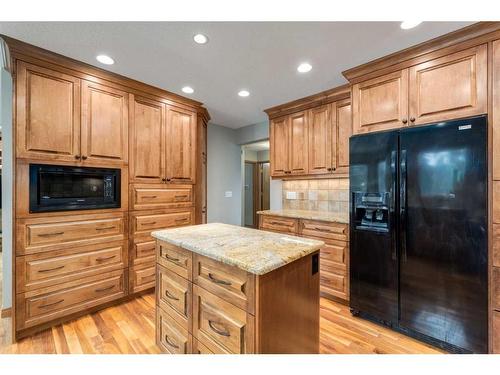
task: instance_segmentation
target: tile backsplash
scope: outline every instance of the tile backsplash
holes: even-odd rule
[[[283,209],[295,209],[319,211],[328,211],[348,215],[349,209],[349,179],[344,178],[340,179],[326,179],[304,180],[291,180],[283,181],[282,195]]]

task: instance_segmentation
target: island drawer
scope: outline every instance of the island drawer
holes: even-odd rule
[[[204,256],[193,254],[193,282],[205,289],[238,307],[253,314],[255,307],[254,301],[255,291],[255,276],[234,266],[227,265]]]
[[[156,274],[156,267],[154,262],[147,264],[143,264],[139,266],[134,266],[129,268],[130,271],[129,276],[129,283],[130,293],[134,293],[156,287],[155,286]]]
[[[192,351],[192,337],[188,332],[188,331],[181,326],[171,317],[161,309],[157,307],[156,336],[157,345],[158,345],[164,353],[175,354],[190,354]]]
[[[17,330],[24,329],[87,309],[114,300],[124,297],[126,294],[126,271],[122,269],[100,275],[72,281],[65,284],[46,288],[32,292],[17,294],[16,299],[16,315],[18,318],[16,321]]]
[[[225,351],[235,354],[254,353],[254,317],[252,315],[196,285],[193,285],[193,337],[208,346],[212,345],[216,347],[220,347],[220,351]]]
[[[348,227],[346,224],[342,224],[330,222],[307,220],[301,220],[301,230],[300,234],[305,237],[311,236],[323,239],[338,240],[343,241],[347,241],[348,237]]]
[[[173,186],[163,184],[159,185],[141,184],[136,184],[131,187],[131,192],[130,199],[133,210],[144,210],[168,208],[190,207],[194,204],[193,200],[192,185],[177,185]]]
[[[16,250],[18,255],[28,254],[61,249],[77,246],[121,240],[126,239],[126,220],[123,213],[115,213],[111,214],[104,214],[69,216],[56,216],[48,218],[22,219],[17,220]]]
[[[282,217],[274,216],[260,215],[260,229],[274,231],[289,234],[293,234],[297,233],[298,229],[298,221],[297,219]]]
[[[500,311],[494,311],[493,313],[492,322],[493,320],[492,327],[492,352],[497,354],[500,353]]]
[[[18,293],[63,283],[73,280],[89,276],[100,274],[117,269],[121,269],[127,267],[127,241],[117,241],[109,243],[90,245],[75,248],[71,248],[16,257],[16,291]]]
[[[192,283],[180,276],[168,270],[160,265],[157,265],[157,287],[157,305],[166,312],[180,325],[185,329],[189,331],[191,330],[192,307]]]
[[[216,353],[211,350],[205,345],[198,340],[194,338],[192,338],[192,354],[230,354],[226,352],[222,353]]]
[[[155,262],[156,258],[156,242],[153,240],[144,242],[134,243],[136,241],[131,241],[132,245],[130,247],[130,254],[129,258],[130,262],[130,266],[138,266],[142,264],[147,264],[145,263],[151,264]]]
[[[177,246],[175,246],[163,241],[157,241],[157,263],[161,265],[167,269],[179,275],[188,280],[192,281],[192,253]]]

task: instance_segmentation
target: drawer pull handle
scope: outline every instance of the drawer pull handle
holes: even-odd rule
[[[106,230],[113,229],[116,227],[114,226],[110,226],[106,227],[100,227],[94,228],[97,230]]]
[[[65,267],[66,266],[62,265],[61,266],[53,268],[48,269],[38,270],[39,273],[51,272],[52,271],[59,270]]]
[[[270,224],[275,225],[282,225],[286,226],[289,225],[289,224],[281,222],[273,221],[271,221]]]
[[[168,345],[176,349],[179,349],[179,346],[177,345],[173,342],[172,342],[168,336],[169,335],[165,335],[165,340]]]
[[[55,232],[53,233],[48,233],[38,234],[39,237],[44,237],[57,236],[62,235],[65,233],[63,232]]]
[[[189,196],[185,195],[175,195],[176,200],[177,199],[186,198]]]
[[[216,333],[222,336],[229,337],[230,337],[230,333],[226,331],[222,330],[219,329],[215,327],[215,325],[216,323],[210,320],[208,322],[210,328]]]
[[[146,222],[142,224],[144,225],[152,225],[156,224],[156,221],[152,221],[154,222]]]
[[[156,195],[152,195],[150,196],[143,196],[143,198],[148,199],[153,199],[158,197]]]
[[[115,286],[116,285],[111,285],[111,286],[103,288],[97,289],[95,289],[95,292],[102,292],[110,290],[114,288]]]
[[[209,273],[208,275],[209,279],[215,283],[228,286],[232,285],[232,283],[227,281],[215,278],[212,274],[213,273]]]
[[[101,262],[103,261],[112,259],[116,257],[116,255],[111,255],[113,256],[103,257],[96,258],[96,261]]]
[[[184,222],[188,220],[187,218],[183,218],[179,219],[175,219],[175,222]]]
[[[177,263],[181,260],[179,258],[175,258],[170,256],[167,254],[165,254],[165,258],[170,261],[176,263]]]
[[[55,302],[43,305],[40,305],[39,308],[46,308],[57,305],[63,302],[64,300],[65,299],[60,299],[62,300],[59,300]]]
[[[314,227],[314,229],[322,232],[331,232],[329,229],[325,228],[318,227]]]
[[[179,298],[178,298],[174,296],[167,290],[165,292],[165,296],[170,299],[174,300],[179,301]]]

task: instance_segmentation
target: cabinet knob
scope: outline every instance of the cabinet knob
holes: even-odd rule
[[[168,180],[166,178],[162,178],[162,182],[166,182]]]
[[[81,158],[81,156],[79,155],[75,155],[75,159],[77,159],[77,160]]]
[[[405,118],[403,118],[402,121],[403,124],[405,124],[409,121]]]
[[[416,118],[415,120],[415,117],[410,117],[410,121],[413,122],[415,122]]]
[[[82,158],[84,160],[88,159],[87,158],[87,156],[83,155]]]
[[[332,171],[332,168],[328,167],[330,168],[327,168],[327,171]]]
[[[172,180],[169,178],[167,178],[166,181],[169,182]]]

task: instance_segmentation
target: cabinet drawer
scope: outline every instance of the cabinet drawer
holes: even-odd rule
[[[157,322],[156,333],[157,335],[156,340],[159,347],[161,348],[163,352],[171,354],[190,354],[192,350],[191,343],[192,338],[188,331],[182,327],[166,313],[161,308],[157,308]]]
[[[92,245],[55,251],[16,257],[16,287],[17,293],[67,282],[73,280],[93,275],[100,274],[113,270],[127,267],[127,245],[126,241],[118,241],[109,243]]]
[[[494,309],[495,309],[500,311],[500,268],[497,267],[493,267],[492,272],[492,278],[493,294],[491,303],[492,303]]]
[[[45,218],[29,219],[19,219],[17,223],[17,234],[16,239],[17,249],[18,255],[67,248],[70,243],[73,246],[122,240],[126,238],[126,221],[123,214],[110,214],[113,216],[107,215],[83,215]]]
[[[179,185],[171,186],[162,184],[164,185],[135,185],[131,187],[132,191],[131,196],[132,209],[136,210],[153,209],[170,208],[189,207],[194,204],[193,200],[192,187],[191,185]]]
[[[157,304],[165,311],[185,329],[190,331],[191,325],[192,309],[191,311],[192,295],[192,285],[189,281],[159,265],[157,267]]]
[[[195,354],[217,354],[219,353],[215,353],[211,350],[205,345],[198,340],[194,338],[192,338],[192,353]],[[228,353],[223,353],[226,354],[230,354]]]
[[[496,311],[491,315],[493,315],[492,320],[493,320],[492,327],[492,352],[496,354],[500,354],[500,311]]]
[[[188,280],[192,280],[192,253],[179,247],[170,244],[162,241],[158,241],[157,247],[157,263],[163,266],[169,270],[179,275]]]
[[[297,219],[281,217],[261,215],[261,223],[260,225],[261,229],[275,231],[285,233],[293,234],[297,233],[298,227],[298,221]]]
[[[332,223],[328,222],[305,220],[301,220],[301,235],[307,237],[311,236],[316,237],[323,239],[329,239],[334,240],[347,241],[348,237],[348,226],[345,224]]]
[[[156,257],[155,253],[156,249],[156,242],[152,240],[151,241],[136,243],[132,243],[130,254],[130,266],[136,266],[147,263],[151,264],[155,262]]]
[[[130,267],[130,272],[129,279],[130,293],[134,293],[156,287],[155,286],[156,274],[156,268],[154,262],[149,264],[145,264],[139,267]]]
[[[334,242],[329,242],[324,246],[320,249],[320,255],[321,261],[325,261],[334,263],[340,267],[345,271],[347,266],[348,246],[346,242],[338,241]]]
[[[498,267],[500,267],[500,224],[493,224],[493,233],[492,244],[493,258],[492,262],[493,266]],[[500,204],[496,203],[493,205],[496,206],[500,206]],[[500,202],[500,200],[495,200],[494,198],[494,202],[499,202]],[[498,183],[499,188],[500,187],[500,183]]]
[[[221,351],[225,351],[236,354],[250,353],[254,353],[254,317],[243,310],[225,301],[211,293],[196,285],[193,285],[193,334],[194,338],[205,343],[209,343],[220,348]]]
[[[131,216],[131,226],[133,236],[145,235],[147,239],[151,232],[151,231],[186,225],[191,225],[193,222],[193,214],[192,209],[188,210],[172,212],[159,212],[137,213],[133,213]]]
[[[255,276],[236,267],[230,266],[203,256],[193,254],[193,282],[223,299],[244,310],[254,314]]]
[[[16,322],[18,330],[26,328],[50,321],[60,317],[68,315],[126,296],[126,273],[123,269],[96,276],[77,280],[64,284],[63,288],[59,285],[34,292],[28,292],[16,295],[16,315],[18,318]]]

